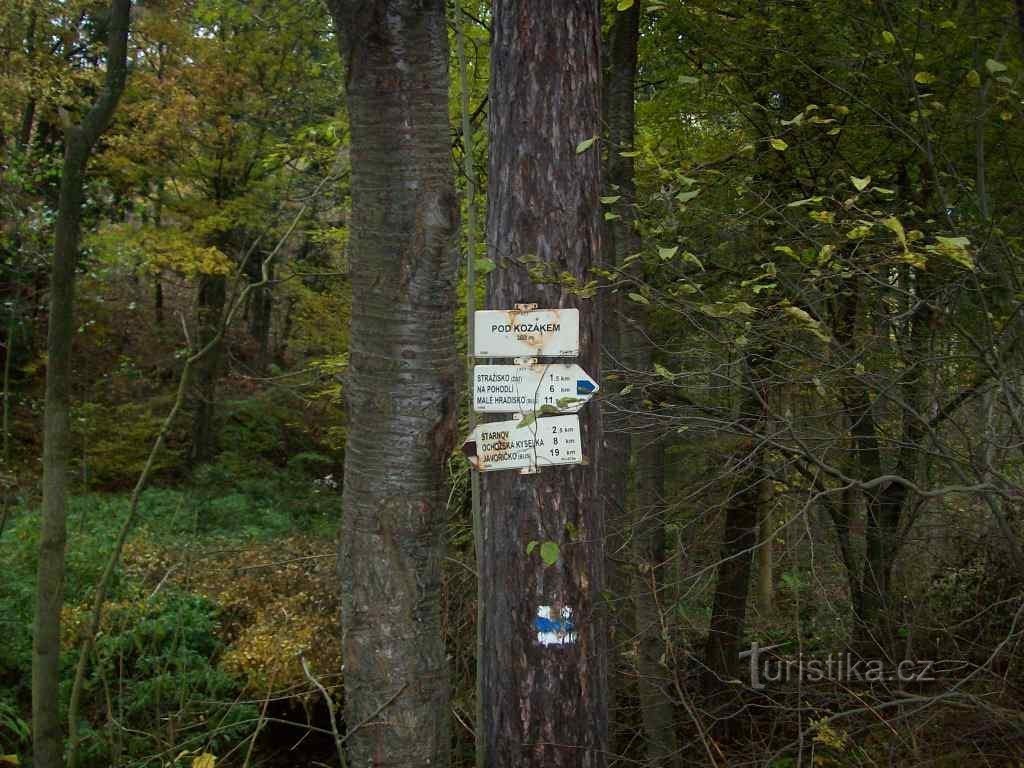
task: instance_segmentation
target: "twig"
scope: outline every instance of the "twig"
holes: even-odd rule
[[[331,729],[335,742],[340,768],[347,768],[344,752],[343,741],[337,728],[336,716],[333,701],[329,693],[312,673],[308,663],[304,656],[300,653],[300,661],[304,672],[306,676],[310,681],[321,693],[324,699],[329,712]]]

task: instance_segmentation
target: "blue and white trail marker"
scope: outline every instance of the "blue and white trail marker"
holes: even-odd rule
[[[579,411],[599,389],[598,384],[577,364],[534,363],[527,365],[478,365],[474,367],[474,410],[479,413],[530,413],[538,411],[572,413]]]
[[[558,607],[546,605],[540,605],[537,609],[534,625],[538,643],[545,646],[556,646],[571,645],[577,643],[577,631],[573,621],[573,613],[570,607]]]

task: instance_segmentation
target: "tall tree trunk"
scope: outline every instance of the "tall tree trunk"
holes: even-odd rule
[[[347,96],[352,135],[352,200],[350,252],[352,295],[352,323],[346,386],[348,425],[338,566],[341,592],[346,721],[351,729],[346,741],[352,766],[446,766],[450,750],[448,671],[442,633],[440,591],[446,517],[445,466],[456,438],[458,361],[455,334],[457,254],[454,244],[458,213],[451,168],[448,114],[448,42],[444,0],[387,0],[378,3],[332,0],[330,5],[348,68]]]
[[[251,294],[252,300],[249,309],[249,333],[257,343],[258,347],[255,368],[260,373],[264,372],[268,363],[269,341],[271,325],[271,315],[273,304],[272,286],[273,274],[273,261],[267,266],[271,282],[254,289]],[[259,283],[262,279],[262,262],[256,258],[250,262],[251,266],[249,278],[252,283]]]
[[[769,357],[763,352],[750,352],[743,361],[745,372],[739,419],[741,431],[749,435],[742,453],[737,455],[733,497],[727,507],[720,562],[718,567],[712,614],[705,652],[704,688],[710,691],[721,689],[727,680],[739,677],[740,671],[739,645],[744,633],[754,549],[758,541],[760,497],[759,490],[764,470],[764,457],[757,444],[757,435],[763,428],[765,414],[761,402]]]
[[[22,110],[22,114],[16,138],[17,147],[23,151],[27,150],[32,137],[32,131],[34,126],[37,103],[36,96],[30,96]],[[29,12],[25,42],[25,51],[28,61],[32,65],[36,46],[37,13],[34,8]]]
[[[158,270],[153,278],[154,284],[154,319],[157,326],[162,328],[164,321],[164,296],[162,276],[162,271]],[[156,184],[153,219],[155,228],[159,231],[162,225],[163,198],[165,183],[161,177]]]
[[[759,483],[759,505],[760,509],[759,532],[759,544],[757,552],[758,570],[758,578],[757,601],[758,613],[763,617],[769,616],[773,610],[774,584],[773,566],[774,562],[773,551],[775,532],[774,522],[771,512],[771,504],[773,496],[772,479],[764,476]]]
[[[638,645],[637,672],[637,687],[643,724],[646,764],[666,768],[682,765],[675,730],[673,705],[667,690],[670,674],[663,660],[666,655],[666,642],[664,630],[666,547],[664,515],[665,458],[663,440],[655,431],[634,436],[635,449],[634,556],[636,567],[634,576],[635,628]]]
[[[225,306],[228,279],[223,275],[200,275],[197,304],[197,349],[202,349],[216,339],[215,345],[199,363],[196,372],[191,394],[192,426],[190,461],[193,466],[207,462],[212,459],[216,452],[217,435],[215,422],[216,388],[221,369],[224,340],[219,334]]]
[[[586,768],[605,765],[607,741],[606,625],[600,598],[604,583],[604,512],[597,481],[600,467],[601,423],[599,409],[590,406],[581,412],[585,466],[549,469],[527,476],[504,471],[482,476],[482,511],[486,536],[480,576],[485,609],[482,695],[487,766],[572,766]],[[515,304],[536,302],[544,307],[580,307],[581,365],[596,377],[600,364],[600,316],[594,303],[582,300],[562,284],[535,284],[519,260],[528,255],[584,284],[601,257],[600,148],[596,143],[577,153],[577,144],[600,134],[600,37],[598,3],[590,0],[543,3],[508,0],[494,4],[489,126],[490,138],[488,252],[499,268],[488,277],[487,306],[511,310]],[[539,611],[571,620],[573,630],[562,644],[544,644],[535,627]],[[531,540],[556,542],[561,556],[550,568],[525,552]]]
[[[75,271],[79,244],[85,169],[93,148],[110,121],[125,85],[130,0],[111,0],[105,82],[97,98],[80,123],[65,126],[65,150],[60,187],[50,294],[44,425],[43,494],[36,603],[33,638],[32,698],[34,765],[38,768],[57,768],[63,764],[63,743],[58,704],[60,640],[60,617],[63,601],[66,531],[66,505],[71,438],[70,427],[71,349],[74,332],[73,311]]]
[[[602,369],[616,372],[616,378],[601,382],[606,395],[599,401],[604,426],[602,451],[603,469],[599,480],[607,518],[607,587],[612,599],[609,615],[610,664],[609,677],[609,703],[615,710],[625,704],[626,663],[630,656],[621,652],[632,644],[634,620],[632,602],[627,598],[631,588],[630,559],[630,518],[627,508],[631,443],[628,407],[619,393],[627,383],[624,377],[632,366],[623,340],[630,334],[623,315],[622,291],[606,294],[602,308]],[[606,222],[604,249],[605,262],[609,267],[622,265],[627,256],[640,250],[641,244],[636,227],[634,160],[619,153],[633,147],[635,128],[635,85],[639,20],[639,2],[623,12],[611,11],[611,22],[603,50],[605,97],[603,103],[609,148],[606,157],[605,191],[607,195],[620,197],[612,209],[619,217]]]

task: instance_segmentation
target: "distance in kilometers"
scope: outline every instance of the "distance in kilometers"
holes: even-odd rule
[[[551,466],[578,464],[582,463],[582,441],[578,415],[563,415],[559,416],[542,417],[523,427],[517,426],[523,419],[485,423],[476,426],[463,445],[463,451],[475,469],[482,471],[521,469],[529,470]]]
[[[486,310],[474,312],[474,357],[576,357],[579,353],[579,310],[572,308],[521,311],[517,310]]]
[[[599,388],[597,383],[577,364],[542,364],[528,365],[478,365],[474,367],[474,411],[480,413],[529,413],[542,410],[553,410],[568,413],[576,413],[585,405]]]

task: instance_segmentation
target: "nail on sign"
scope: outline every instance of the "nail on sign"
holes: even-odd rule
[[[579,355],[579,310],[571,308],[562,309],[516,310],[487,310],[474,312],[474,357],[574,357]]]

